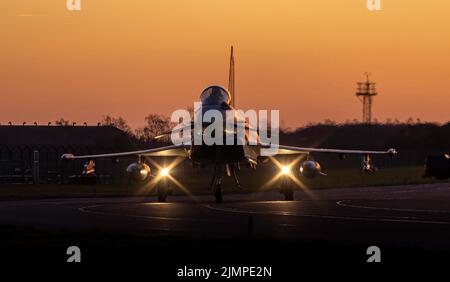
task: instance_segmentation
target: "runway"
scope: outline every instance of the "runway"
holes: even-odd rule
[[[0,202],[0,225],[30,226],[45,229],[89,230],[129,234],[199,238],[244,238],[250,236],[263,239],[286,240],[324,240],[349,244],[386,244],[436,249],[450,248],[450,184],[327,189],[305,192],[298,190],[295,195],[296,200],[291,202],[282,201],[282,195],[275,192],[248,194],[225,194],[224,204],[215,204],[212,196],[171,196],[168,203],[157,203],[154,198],[93,198],[38,200]]]

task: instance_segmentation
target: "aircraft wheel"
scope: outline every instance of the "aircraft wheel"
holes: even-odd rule
[[[284,191],[284,195],[285,201],[293,201],[294,199],[294,190],[292,186],[292,185],[287,186],[289,187],[285,187]]]
[[[166,202],[167,197],[168,193],[168,190],[166,185],[159,185],[157,188],[157,194],[158,202]]]
[[[223,203],[223,190],[221,186],[216,186],[215,189],[215,199],[216,203]]]

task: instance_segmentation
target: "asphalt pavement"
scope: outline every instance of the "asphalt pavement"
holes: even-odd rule
[[[27,226],[41,230],[68,230],[72,232],[87,230],[95,232],[164,238],[203,240],[219,240],[214,243],[216,247],[221,241],[239,238],[245,240],[249,238],[282,242],[332,242],[346,246],[384,246],[419,249],[422,253],[427,251],[445,254],[450,250],[450,184],[443,184],[325,189],[306,191],[297,190],[295,194],[295,201],[284,201],[281,194],[273,192],[246,194],[224,194],[224,204],[215,204],[213,196],[170,196],[167,203],[159,203],[150,197],[57,199],[45,200],[7,201],[0,202],[0,226]]]

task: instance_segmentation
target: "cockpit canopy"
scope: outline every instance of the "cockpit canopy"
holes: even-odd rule
[[[229,104],[230,104],[231,100],[231,95],[224,87],[218,86],[210,86],[205,89],[202,92],[200,96],[200,101],[201,99],[202,104],[209,105],[220,105],[224,103]]]

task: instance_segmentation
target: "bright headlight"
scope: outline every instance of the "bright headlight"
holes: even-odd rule
[[[160,175],[164,177],[169,175],[169,170],[168,168],[164,168],[160,170]]]
[[[288,166],[282,166],[281,169],[281,173],[285,175],[290,174],[290,167]]]

